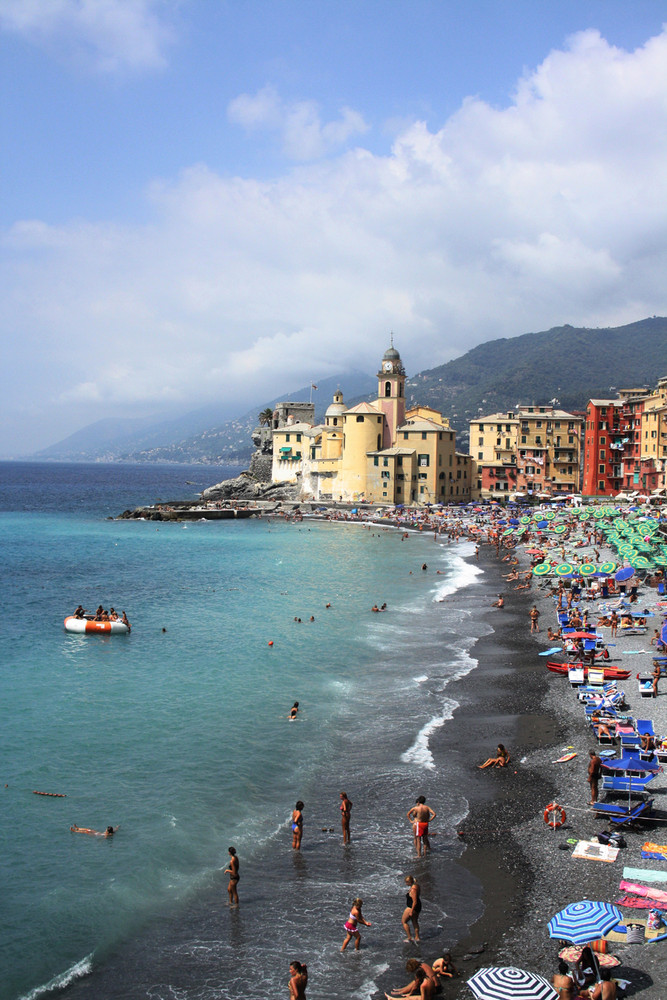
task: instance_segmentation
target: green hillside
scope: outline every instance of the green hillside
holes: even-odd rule
[[[467,443],[467,421],[483,414],[512,409],[518,404],[546,403],[555,398],[563,409],[583,410],[590,397],[615,397],[617,389],[640,386],[654,386],[658,378],[667,374],[667,318],[654,317],[618,328],[598,329],[575,328],[567,325],[542,332],[488,342],[472,349],[464,355],[446,364],[420,373],[409,380],[407,391],[410,400],[430,405],[447,415],[459,434],[459,444]]]

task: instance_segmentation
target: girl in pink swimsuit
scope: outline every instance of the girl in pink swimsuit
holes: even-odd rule
[[[361,907],[364,901],[360,898],[355,898],[349,916],[344,925],[346,936],[341,948],[341,952],[345,950],[351,939],[355,937],[355,950],[359,950],[360,944],[360,934],[358,924],[362,924],[370,928],[371,923],[366,921],[362,916]]]

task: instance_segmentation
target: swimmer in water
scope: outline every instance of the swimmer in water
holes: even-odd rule
[[[104,832],[99,831],[89,828],[81,828],[75,824],[69,828],[71,832],[87,834],[88,835],[108,838],[112,837],[119,828],[119,826],[116,827],[108,826]]]
[[[297,715],[299,708],[299,702],[295,701],[289,713],[288,720],[290,721],[294,721]]]

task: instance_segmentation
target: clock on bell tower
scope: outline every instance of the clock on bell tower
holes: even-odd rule
[[[399,353],[394,347],[392,333],[390,346],[383,356],[378,374],[378,395],[377,406],[385,413],[386,421],[383,437],[383,448],[388,448],[395,444],[397,428],[405,421],[405,371]]]

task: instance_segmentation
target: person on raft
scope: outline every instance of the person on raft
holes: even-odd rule
[[[69,828],[71,832],[87,834],[88,835],[109,838],[113,836],[118,831],[119,826],[114,827],[108,826],[104,832],[98,831],[91,828],[81,828],[75,824]]]
[[[483,764],[478,765],[479,769],[484,769],[488,767],[503,767],[507,765],[510,759],[510,754],[502,744],[499,744],[497,750],[497,756],[489,758]]]

